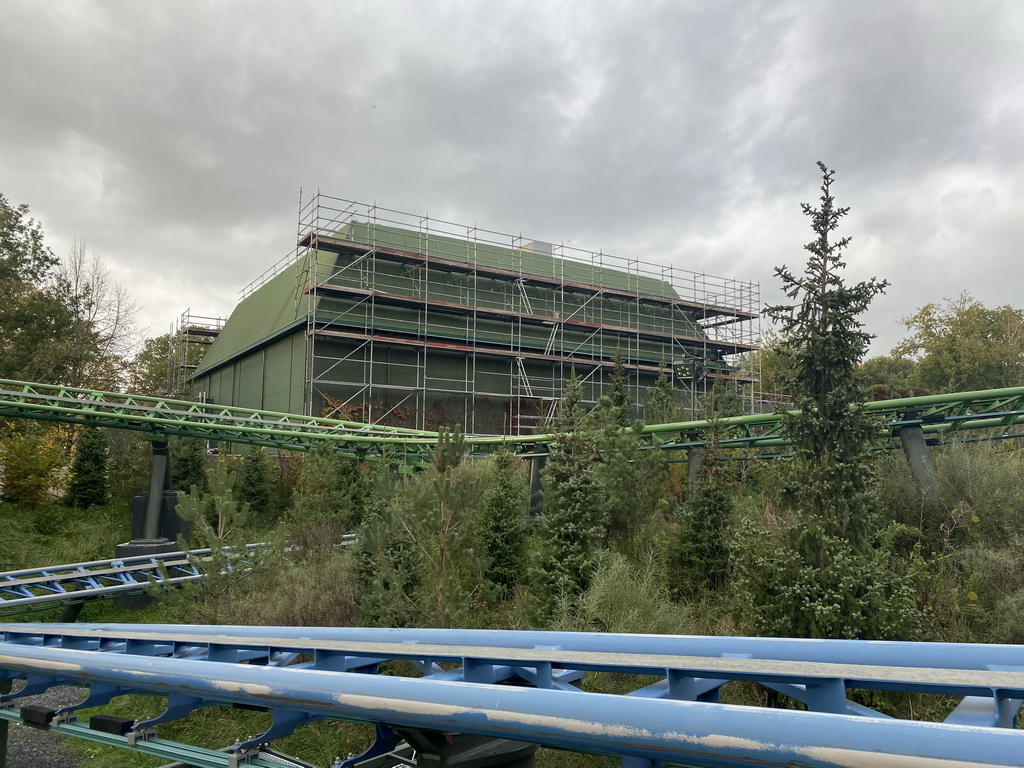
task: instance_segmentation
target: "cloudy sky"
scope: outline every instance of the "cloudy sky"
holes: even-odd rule
[[[852,209],[843,231],[854,238],[848,257],[850,280],[876,275],[893,284],[865,318],[883,354],[903,335],[900,319],[921,305],[967,291],[987,304],[1023,305],[1019,253],[1024,235],[1024,4],[989,0],[818,2],[493,1],[199,2],[6,0],[0,29],[0,190],[12,203],[28,203],[58,255],[79,237],[130,287],[154,336],[187,308],[198,314],[228,314],[242,287],[294,248],[298,197],[315,191],[546,240],[760,283],[763,303],[780,301],[774,265],[801,266],[810,232],[799,203],[817,198],[818,159],[837,169],[836,200]]]

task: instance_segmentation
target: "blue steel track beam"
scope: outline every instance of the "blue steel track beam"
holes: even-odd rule
[[[111,685],[163,694],[173,693],[229,703],[253,704],[335,719],[388,724],[394,727],[463,733],[530,742],[579,751],[715,768],[757,765],[816,768],[861,768],[883,764],[922,768],[1020,766],[1024,747],[1024,732],[1011,729],[928,723],[684,701],[396,677],[165,658],[8,643],[0,649],[0,667],[19,675]]]
[[[569,683],[588,670],[650,675],[658,681],[629,695],[650,698],[695,698],[703,700],[729,680],[753,680],[777,689],[816,710],[880,715],[844,699],[846,687],[985,697],[993,725],[1008,725],[1019,707],[1024,675],[1021,647],[850,641],[773,640],[760,638],[604,635],[563,633],[442,630],[380,630],[293,628],[273,628],[231,627],[134,627],[67,626],[13,624],[0,626],[0,638],[7,642],[144,655],[167,654],[194,659],[288,665],[301,653],[315,660],[299,666],[331,671],[374,670],[380,662],[396,658],[413,661],[430,679],[490,683],[517,678],[540,687],[573,690]],[[439,665],[445,662],[463,667],[444,671]],[[976,705],[971,722],[979,722]]]
[[[242,645],[255,639],[270,637],[292,643],[317,643],[321,641],[408,645],[467,646],[621,653],[708,656],[899,667],[929,667],[950,669],[985,670],[991,667],[1024,667],[1024,645],[1015,645],[741,637],[538,631],[390,628],[321,627],[194,625],[107,623],[83,624],[20,623],[0,625],[0,642],[10,633],[31,637],[46,638],[46,644],[59,644],[61,636],[84,638],[93,637],[95,641],[186,634],[199,641],[216,644],[221,637]]]

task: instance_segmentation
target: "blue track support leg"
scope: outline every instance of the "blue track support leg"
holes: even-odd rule
[[[395,750],[403,739],[388,726],[378,723],[375,727],[375,739],[367,749],[362,753],[335,764],[332,768],[351,768],[367,760],[386,754]]]
[[[300,726],[323,719],[323,716],[288,710],[274,709],[272,713],[272,724],[267,730],[258,736],[236,745],[232,750],[236,752],[246,750],[266,744],[276,739],[290,735]]]
[[[399,728],[399,732],[417,752],[417,768],[524,768],[536,768],[535,754],[540,745],[523,742],[470,734],[421,730],[407,730]]]

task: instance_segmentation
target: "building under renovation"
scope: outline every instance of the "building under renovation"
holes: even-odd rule
[[[471,433],[529,433],[556,406],[567,380],[574,374],[582,379],[586,401],[593,403],[608,389],[617,357],[625,364],[631,399],[640,417],[647,389],[663,374],[678,388],[680,405],[691,407],[714,379],[735,382],[751,400],[755,372],[743,369],[743,353],[755,349],[758,285],[501,234],[317,194],[300,210],[297,250],[242,291],[242,300],[213,340],[193,376],[193,391],[209,401],[243,407],[425,428],[458,424]]]

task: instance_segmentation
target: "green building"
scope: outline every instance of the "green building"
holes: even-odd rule
[[[758,285],[523,239],[318,195],[301,210],[297,252],[244,290],[242,299],[208,349],[192,378],[193,390],[213,403],[424,428],[457,424],[474,433],[524,433],[556,406],[566,380],[574,373],[583,379],[587,401],[595,402],[608,387],[616,354],[626,363],[631,398],[641,416],[645,391],[663,373],[677,383],[681,404],[689,406],[710,380],[723,377],[749,386],[755,379],[735,363],[755,346]]]

